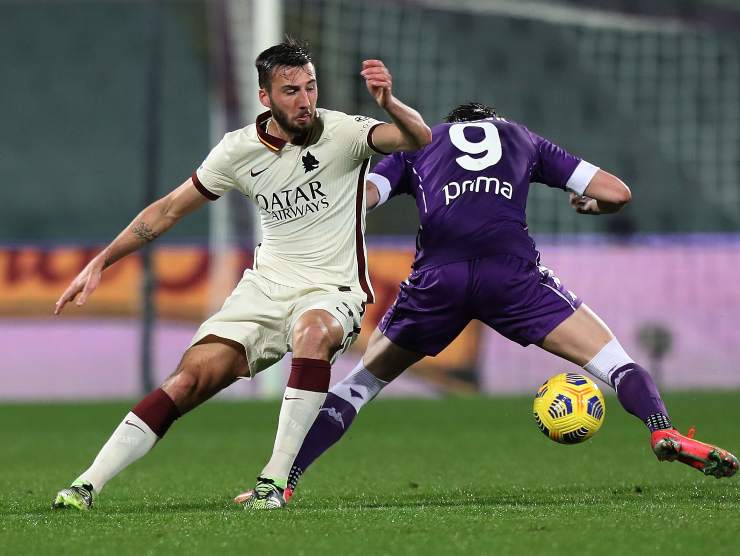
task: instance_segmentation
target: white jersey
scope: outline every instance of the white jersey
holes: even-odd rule
[[[360,293],[369,304],[374,300],[366,262],[364,185],[370,157],[376,151],[372,145],[371,130],[382,122],[363,116],[355,116],[318,108],[315,128],[304,145],[294,145],[267,133],[265,129],[271,113],[267,112],[258,117],[256,123],[226,134],[193,175],[194,184],[208,199],[216,199],[230,189],[236,189],[248,197],[258,206],[261,221],[263,240],[255,254],[254,270],[269,280],[287,286],[326,285]]]

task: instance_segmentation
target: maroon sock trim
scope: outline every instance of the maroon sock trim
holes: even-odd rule
[[[328,361],[308,358],[293,358],[291,366],[291,371],[288,383],[288,387],[315,392],[327,392],[329,386],[331,371],[331,366]]]
[[[131,411],[147,424],[154,433],[161,439],[175,420],[181,415],[179,410],[169,395],[159,387],[151,392],[138,403]]]

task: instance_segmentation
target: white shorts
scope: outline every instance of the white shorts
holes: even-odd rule
[[[353,344],[359,335],[364,306],[361,294],[349,291],[341,291],[335,287],[319,285],[304,287],[291,287],[272,282],[253,270],[247,270],[220,310],[202,324],[191,341],[190,347],[210,334],[238,342],[244,346],[250,370],[252,376],[279,361],[288,351],[292,351],[291,340],[293,327],[302,314],[309,310],[320,309],[327,311],[341,324],[345,335],[342,344],[333,356],[332,362]]]

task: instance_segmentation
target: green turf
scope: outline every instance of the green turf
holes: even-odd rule
[[[591,441],[579,446],[558,446],[544,437],[534,425],[529,398],[474,398],[437,401],[379,401],[365,409],[353,431],[307,473],[291,505],[285,511],[250,513],[230,504],[230,498],[251,484],[271,452],[278,403],[208,403],[178,423],[155,451],[110,483],[92,512],[52,512],[48,504],[57,490],[70,482],[90,461],[129,406],[125,404],[0,405],[0,553],[179,554],[446,554],[546,555],[740,554],[740,477],[717,481],[678,463],[658,463],[650,452],[646,430],[610,398],[604,427]],[[698,425],[698,437],[740,450],[740,392],[675,394],[667,398],[678,426]]]

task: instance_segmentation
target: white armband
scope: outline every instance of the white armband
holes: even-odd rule
[[[391,190],[391,185],[389,181],[386,177],[379,174],[369,173],[366,179],[371,182],[377,187],[379,195],[379,200],[374,209],[381,205],[388,200]]]
[[[584,160],[581,160],[571,175],[566,184],[566,190],[570,191],[578,195],[583,195],[587,187],[591,180],[600,168]]]

